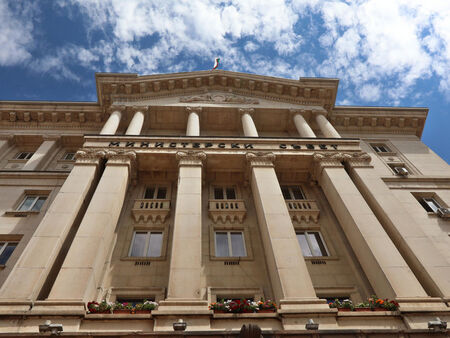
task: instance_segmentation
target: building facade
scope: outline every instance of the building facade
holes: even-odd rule
[[[428,328],[429,321],[450,320],[450,166],[419,140],[428,112],[427,108],[360,107],[334,106],[339,80],[307,78],[294,80],[216,70],[147,76],[105,73],[96,75],[98,103],[0,101],[0,265],[0,334],[34,335],[46,320],[63,325],[64,335],[174,334],[173,323],[180,319],[188,325],[185,334],[236,335],[244,324],[257,324],[266,335],[407,336],[447,335]],[[130,302],[146,299],[155,301],[160,305],[149,314],[88,313],[86,304],[91,301]],[[219,300],[245,299],[257,301],[263,298],[277,302],[276,312],[231,314],[214,312],[208,307]],[[400,303],[397,311],[338,311],[327,303],[334,299],[351,299],[354,304],[365,301],[373,295]],[[305,325],[310,319],[319,324],[319,331],[307,331]]]

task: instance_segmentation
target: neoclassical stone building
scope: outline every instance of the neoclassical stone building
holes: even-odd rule
[[[358,107],[335,106],[338,79],[304,78],[293,80],[218,70],[158,75],[96,74],[98,103],[0,101],[0,334],[35,335],[46,320],[63,325],[64,335],[174,335],[173,323],[180,319],[187,323],[186,334],[236,336],[243,324],[258,324],[265,335],[313,335],[318,333],[304,329],[310,319],[319,324],[319,333],[328,336],[383,336],[420,337],[446,334],[428,330],[428,321],[450,320],[450,167],[419,140],[429,110],[422,108]],[[209,310],[209,305],[220,299],[273,299],[279,305],[276,313],[222,314]],[[154,299],[160,306],[150,314],[90,314],[86,307],[87,301],[129,301]],[[342,312],[328,306],[327,300],[349,298],[356,304],[373,295],[396,300],[400,305],[399,311]]]

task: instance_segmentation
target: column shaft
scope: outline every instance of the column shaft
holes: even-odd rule
[[[320,129],[326,138],[342,138],[325,116],[321,114],[317,114],[316,117],[316,121],[318,124]]]
[[[256,127],[250,114],[248,113],[243,113],[241,118],[243,126],[244,135],[248,137],[258,137],[258,133]]]
[[[312,130],[306,121],[301,114],[298,113],[294,115],[294,122],[298,132],[301,137],[316,137],[315,133]]]
[[[67,178],[36,230],[15,266],[0,290],[0,300],[33,301],[37,298],[55,262],[70,231],[80,212],[84,210],[95,185],[96,180],[98,163],[98,159],[90,163],[76,164]]]
[[[102,129],[100,133],[102,135],[114,135],[116,132],[118,128],[121,118],[122,114],[120,111],[116,110],[112,112]]]
[[[139,135],[141,132],[143,126],[144,120],[144,116],[143,112],[139,111],[136,111],[127,129],[125,134],[128,135]]]
[[[0,160],[5,155],[8,150],[10,146],[10,141],[8,140],[0,140]]]
[[[46,160],[48,160],[52,153],[55,149],[57,145],[57,141],[55,140],[45,140],[39,147],[35,152],[31,158],[26,162],[22,169],[23,170],[34,170],[41,169],[42,165],[44,164]]]
[[[198,112],[191,111],[188,116],[188,120],[186,134],[188,136],[200,136],[200,126],[199,117],[197,113]]]
[[[349,241],[364,271],[377,295],[382,298],[415,297],[427,297],[426,293],[371,210],[343,167],[324,167],[320,176],[321,186]]]
[[[96,298],[102,275],[104,265],[113,241],[114,233],[123,205],[129,181],[130,159],[123,156],[116,160],[110,158],[108,162],[81,223],[59,273],[47,299],[52,300],[68,300],[85,302]],[[131,158],[135,153],[130,153]]]

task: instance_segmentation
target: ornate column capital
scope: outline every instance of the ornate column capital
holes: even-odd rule
[[[311,115],[315,117],[318,115],[324,115],[322,116],[327,117],[328,113],[324,108],[320,107],[316,107],[316,108],[311,109]]]
[[[198,151],[191,151],[183,152],[181,151],[176,153],[176,158],[180,167],[183,166],[203,166],[204,162],[206,159],[206,155],[204,152]]]
[[[368,153],[364,152],[358,152],[356,153],[347,153],[343,154],[343,161],[347,164],[352,168],[358,167],[367,168],[372,168],[374,167],[370,164],[371,160],[371,156]]]
[[[259,152],[255,153],[249,152],[246,155],[246,159],[248,164],[250,168],[259,167],[274,167],[274,162],[276,157],[273,153],[267,152]]]
[[[123,112],[125,111],[127,107],[124,105],[112,105],[107,109],[107,113],[111,114],[112,112],[116,111]]]
[[[345,156],[341,153],[321,153],[315,152],[317,153],[313,153],[313,160],[312,171],[311,171],[313,179],[318,181],[324,168],[343,168],[342,162]]]
[[[106,154],[104,151],[100,150],[87,149],[83,149],[76,152],[75,157],[76,160],[75,165],[99,165],[100,161],[104,159]]]
[[[130,178],[132,182],[137,182],[136,158],[136,152],[127,150],[128,151],[114,151],[110,150],[106,152],[105,156],[107,160],[106,166],[127,166],[129,170]]]
[[[202,107],[199,106],[195,107],[191,106],[187,106],[185,109],[188,114],[193,113],[195,113],[200,114],[202,111]]]
[[[254,109],[252,108],[239,108],[238,111],[240,117],[242,117],[242,115],[247,114],[249,114],[253,119]]]

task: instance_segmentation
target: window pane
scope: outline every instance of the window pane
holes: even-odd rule
[[[33,203],[36,198],[35,196],[27,196],[24,201],[21,205],[18,210],[21,211],[29,211]]]
[[[244,244],[243,234],[240,232],[233,232],[230,234],[231,238],[232,252],[232,256],[237,257],[244,257],[246,256],[246,252]]]
[[[25,159],[27,155],[27,153],[21,152],[23,153],[19,153],[16,158],[19,159]]]
[[[153,187],[150,187],[146,188],[145,192],[144,199],[153,199],[154,197],[155,188]]]
[[[214,199],[224,199],[223,189],[221,188],[214,188]]]
[[[305,199],[304,195],[302,191],[299,187],[293,187],[292,190],[294,195],[294,199],[298,200],[303,199]]]
[[[158,188],[157,197],[155,198],[160,199],[165,199],[166,197],[167,189],[164,187],[160,187]]]
[[[226,188],[226,191],[227,199],[232,199],[232,200],[236,199],[235,189],[231,187],[230,188]]]
[[[33,155],[35,153],[27,153],[26,159],[30,159]]]
[[[73,160],[75,155],[75,153],[66,153],[64,157],[65,160]]]
[[[216,256],[219,257],[226,257],[230,256],[228,246],[228,240],[227,233],[225,232],[216,232]]]
[[[35,204],[33,206],[31,210],[34,211],[40,211],[40,210],[42,206],[46,200],[46,197],[39,197]]]
[[[0,265],[4,265],[7,261],[13,252],[17,245],[17,243],[9,243],[5,249],[0,256]]]
[[[150,238],[147,254],[148,257],[160,257],[161,255],[162,241],[162,233],[151,233]]]
[[[425,202],[431,210],[433,212],[437,212],[437,210],[440,206],[434,201],[435,200],[430,198],[428,199],[424,199]]]
[[[286,186],[281,186],[282,193],[285,200],[290,200],[291,198],[290,191],[289,193],[289,188]]]
[[[304,233],[297,233],[297,238],[301,248],[304,257],[311,257],[312,255],[311,251],[308,244]]]
[[[140,257],[144,256],[145,244],[146,242],[147,232],[136,232],[134,238],[131,251],[130,256]]]
[[[320,237],[319,233],[315,232],[313,233],[308,233],[308,237],[310,241],[313,256],[327,256],[325,248]]]

